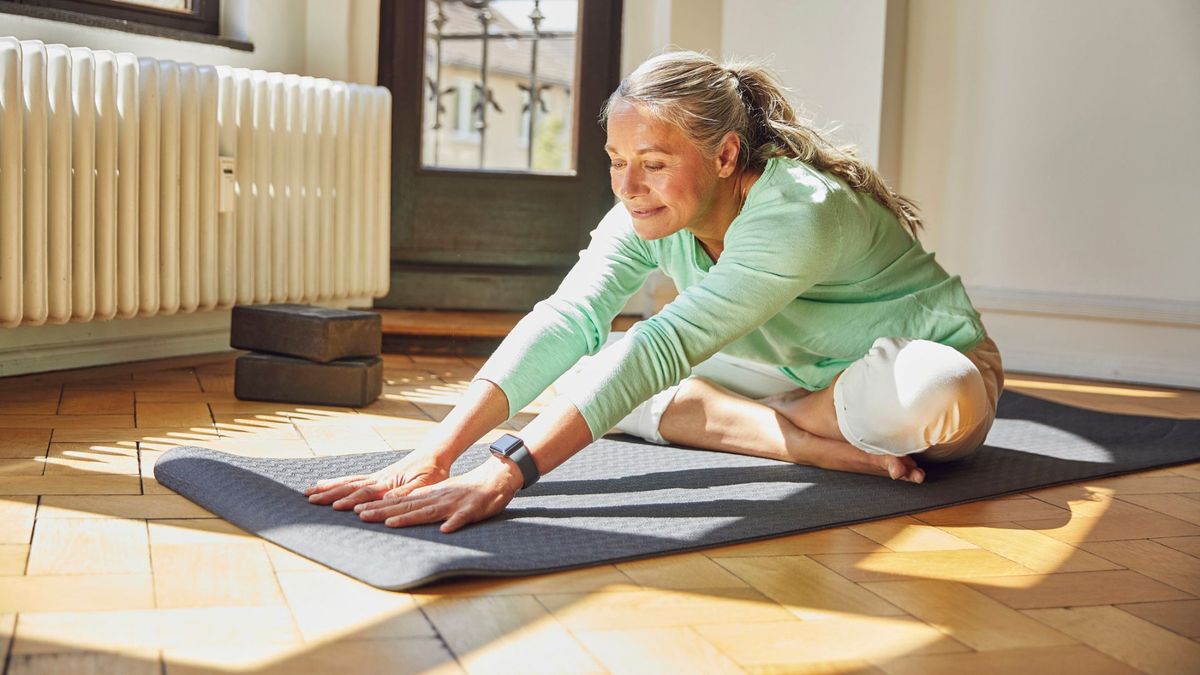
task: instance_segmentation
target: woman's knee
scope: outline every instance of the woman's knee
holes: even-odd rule
[[[993,414],[980,371],[967,357],[953,348],[930,341],[901,338],[879,338],[869,353],[844,371],[835,385],[834,396],[839,428],[850,443],[869,453],[900,455],[927,452],[925,459],[951,459],[964,455],[962,443],[972,439],[981,426],[989,424]]]

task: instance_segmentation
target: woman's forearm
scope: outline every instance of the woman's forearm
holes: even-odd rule
[[[441,464],[448,466],[481,437],[508,419],[509,403],[506,395],[500,387],[488,380],[480,379],[472,382],[462,400],[424,439],[422,446],[429,449]],[[586,421],[575,406],[563,396],[559,396],[540,414],[518,433],[529,450],[540,473],[545,474],[562,463],[592,442],[591,431]]]
[[[443,420],[424,437],[422,447],[429,449],[439,461],[447,466],[460,456],[463,452],[485,434],[509,419],[509,402],[503,390],[491,381],[480,379],[472,382],[462,400]]]
[[[528,449],[540,473],[545,474],[564,462],[592,442],[592,434],[586,420],[574,405],[565,396],[557,396],[545,410],[521,430],[519,435]]]
[[[392,527],[422,524],[444,520],[441,531],[447,533],[473,522],[491,517],[503,510],[522,486],[524,477],[519,465],[510,458],[495,454],[470,471],[449,477],[450,465],[474,442],[508,418],[509,401],[503,390],[491,381],[480,379],[472,382],[461,403],[423,439],[420,450],[369,476],[354,475],[323,482],[306,490],[310,503],[330,504],[336,509],[353,508],[364,521],[383,522]],[[592,441],[589,424],[569,400],[561,396],[520,432],[540,472],[546,474]]]

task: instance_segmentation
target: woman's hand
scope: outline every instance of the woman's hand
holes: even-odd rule
[[[433,459],[428,453],[416,449],[399,461],[370,474],[346,476],[322,481],[304,491],[310,502],[316,504],[331,504],[336,510],[346,510],[361,504],[387,498],[399,498],[417,489],[426,487],[445,481],[449,475],[449,467]]]
[[[359,504],[354,508],[362,520],[369,522],[383,522],[390,527],[399,527],[444,521],[440,529],[442,533],[450,533],[468,524],[489,518],[503,511],[524,481],[518,466],[510,460],[493,456],[478,467],[464,474],[427,486],[418,487],[401,494],[390,493],[381,499]]]

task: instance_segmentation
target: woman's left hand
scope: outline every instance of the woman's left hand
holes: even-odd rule
[[[445,521],[439,530],[444,533],[450,533],[468,524],[489,518],[503,511],[523,483],[521,472],[512,461],[491,455],[483,464],[468,472],[429,486],[419,488],[401,497],[389,498],[360,504],[354,507],[361,519],[368,522],[382,522],[391,528]]]

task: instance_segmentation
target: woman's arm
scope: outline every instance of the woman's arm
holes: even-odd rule
[[[485,379],[472,382],[462,400],[448,415],[422,438],[416,449],[401,460],[370,475],[345,476],[323,481],[305,491],[311,503],[330,504],[336,509],[350,509],[357,505],[382,499],[399,497],[416,489],[445,480],[454,461],[484,434],[508,419],[509,403],[503,390]]]
[[[582,357],[602,346],[612,319],[657,263],[645,245],[633,232],[628,213],[618,203],[591,235],[591,242],[555,293],[520,321],[474,378],[462,402],[403,460],[368,476],[350,476],[323,482],[305,491],[311,501],[341,509],[355,508],[366,520],[387,520],[388,524],[411,524],[444,521],[443,532],[499,512],[523,482],[514,462],[493,457],[472,472],[448,480],[450,464],[471,444],[524,407]],[[593,437],[586,420],[570,401],[559,399],[520,433],[542,474],[549,471],[590,443]],[[459,501],[441,499],[449,494],[457,494]],[[435,501],[433,491],[442,494]]]
[[[508,420],[509,405],[507,397],[501,388],[487,380],[474,380],[470,385],[462,400],[446,417],[423,438],[421,447],[428,448],[431,455],[448,467],[468,448],[485,434]]]
[[[503,510],[523,485],[523,476],[515,461],[492,454],[485,462],[465,474],[405,491],[396,491],[381,499],[359,503],[355,508],[363,520],[398,527],[443,522],[440,531],[450,533],[468,524],[492,517]],[[570,401],[560,396],[522,430],[521,435],[540,473],[548,472],[591,443],[592,437],[587,422]],[[485,380],[477,380],[471,387],[479,392],[456,408],[452,416],[462,410],[464,416],[481,404],[495,403],[489,395],[500,388]],[[469,424],[473,429],[483,423],[473,420]],[[452,428],[468,425],[461,421],[453,424]]]
[[[543,475],[557,467],[593,441],[592,434],[585,419],[576,407],[565,397],[559,396],[539,415],[521,430],[519,435],[525,443],[539,471]]]
[[[340,510],[354,508],[364,520],[385,522],[394,527],[444,521],[443,531],[448,532],[499,513],[521,487],[524,478],[513,460],[493,456],[474,470],[449,480],[449,468],[457,458],[483,435],[508,419],[509,404],[502,388],[487,380],[479,379],[472,382],[462,401],[422,439],[417,449],[398,462],[370,475],[348,476],[322,482],[304,492],[314,504],[329,504]],[[584,417],[566,398],[559,396],[520,432],[520,436],[529,450],[540,473],[544,475],[593,441]]]

